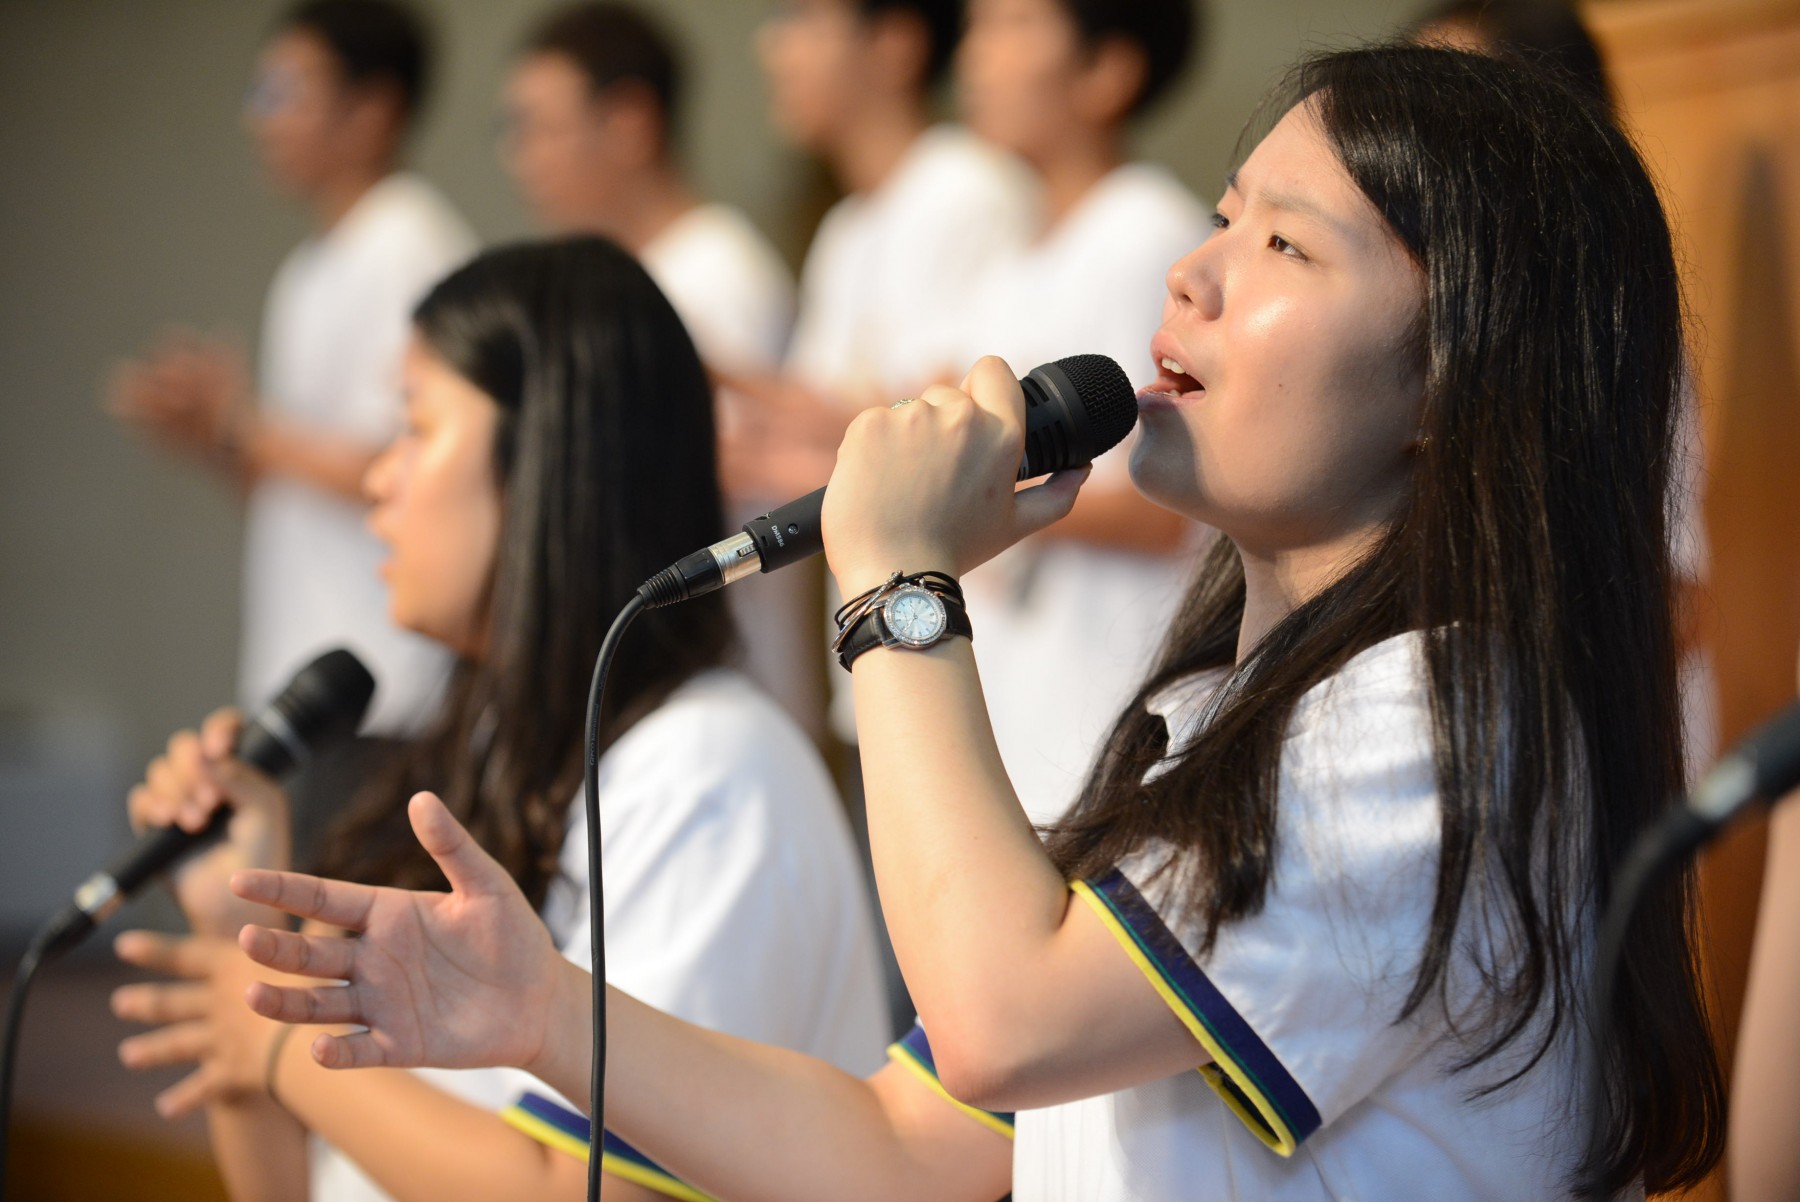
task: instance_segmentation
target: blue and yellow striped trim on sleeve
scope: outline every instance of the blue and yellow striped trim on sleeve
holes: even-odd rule
[[[1010,1113],[986,1111],[966,1104],[953,1097],[941,1084],[927,1037],[922,1026],[916,1022],[907,1034],[888,1048],[888,1057],[906,1068],[934,1092],[974,1120],[1010,1140],[1014,1137],[1014,1116]]]
[[[527,1093],[501,1114],[505,1121],[538,1141],[585,1161],[589,1158],[590,1125],[585,1116],[537,1094]],[[686,1184],[610,1131],[602,1130],[602,1166],[604,1172],[686,1202],[716,1202],[711,1196]]]
[[[1322,1123],[1316,1107],[1280,1061],[1192,959],[1178,939],[1125,875],[1116,869],[1095,882],[1076,881],[1071,887],[1096,913],[1146,978],[1213,1059],[1199,1071],[1241,1121],[1269,1147],[1287,1157]]]

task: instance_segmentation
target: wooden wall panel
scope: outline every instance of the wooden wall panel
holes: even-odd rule
[[[1721,740],[1726,744],[1794,697],[1796,648],[1800,641],[1800,145],[1800,3],[1795,0],[1595,0],[1584,8],[1603,47],[1625,118],[1659,177],[1675,226],[1695,328],[1694,358],[1707,457],[1706,523],[1712,549],[1711,596],[1699,618],[1717,670]],[[1734,1049],[1766,844],[1761,823],[1750,823],[1710,851],[1701,866],[1703,920],[1725,1055]],[[1722,1185],[1704,1193],[1723,1198]]]

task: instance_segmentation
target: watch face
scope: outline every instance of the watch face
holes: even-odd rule
[[[883,606],[883,618],[890,632],[899,640],[912,646],[926,646],[935,642],[944,632],[949,621],[944,602],[934,594],[922,588],[909,587],[897,591]]]

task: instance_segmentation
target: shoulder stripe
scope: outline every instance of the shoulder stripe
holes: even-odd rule
[[[1070,888],[1092,908],[1165,1002],[1214,1059],[1212,1063],[1199,1070],[1231,1110],[1270,1148],[1287,1157],[1322,1123],[1316,1108],[1281,1062],[1203,972],[1159,916],[1121,871],[1115,870],[1093,883],[1077,881]]]
[[[589,1159],[589,1125],[586,1117],[539,1095],[527,1093],[501,1114],[504,1120],[534,1139],[584,1161]],[[711,1196],[686,1184],[611,1131],[602,1130],[601,1167],[604,1172],[684,1202],[716,1202]]]
[[[907,1034],[888,1048],[887,1057],[903,1066],[935,1093],[977,1122],[1010,1140],[1014,1138],[1014,1117],[1011,1113],[987,1111],[964,1103],[952,1096],[941,1084],[924,1028],[916,1022]]]

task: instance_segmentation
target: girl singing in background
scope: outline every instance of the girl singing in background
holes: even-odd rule
[[[721,533],[709,386],[693,347],[670,305],[629,254],[596,237],[491,250],[440,282],[417,309],[405,373],[407,428],[370,470],[371,525],[392,552],[384,567],[396,622],[448,645],[460,658],[441,721],[356,798],[328,840],[324,871],[373,884],[435,889],[444,879],[407,830],[404,799],[430,786],[497,856],[543,939],[583,965],[589,952],[586,828],[580,804],[587,680],[609,616],[646,576]],[[721,598],[651,614],[619,656],[599,734],[609,967],[636,993],[700,1024],[800,1049],[859,1073],[877,1064],[885,1031],[863,883],[842,811],[816,752],[776,706],[727,665],[736,638]],[[158,1104],[171,1117],[208,1102],[216,1155],[234,1195],[322,1200],[583,1197],[586,1169],[556,1132],[510,1106],[541,1086],[517,1072],[384,1073],[357,1080],[274,1059],[279,1029],[241,1006],[247,963],[228,942],[251,913],[225,889],[234,866],[287,867],[287,805],[278,787],[229,756],[239,719],[222,713],[197,734],[178,734],[131,800],[139,824],[200,826],[218,803],[236,807],[229,843],[183,867],[175,887],[197,935],[177,942],[132,932],[118,942],[126,960],[193,980],[123,988],[114,1001],[120,1016],[165,1025],[120,1047],[132,1067],[198,1060],[199,1071],[165,1093]],[[609,1199],[640,1197],[648,1171],[626,1146],[609,1150]],[[232,1081],[243,1067],[258,1066],[253,1090]]]

